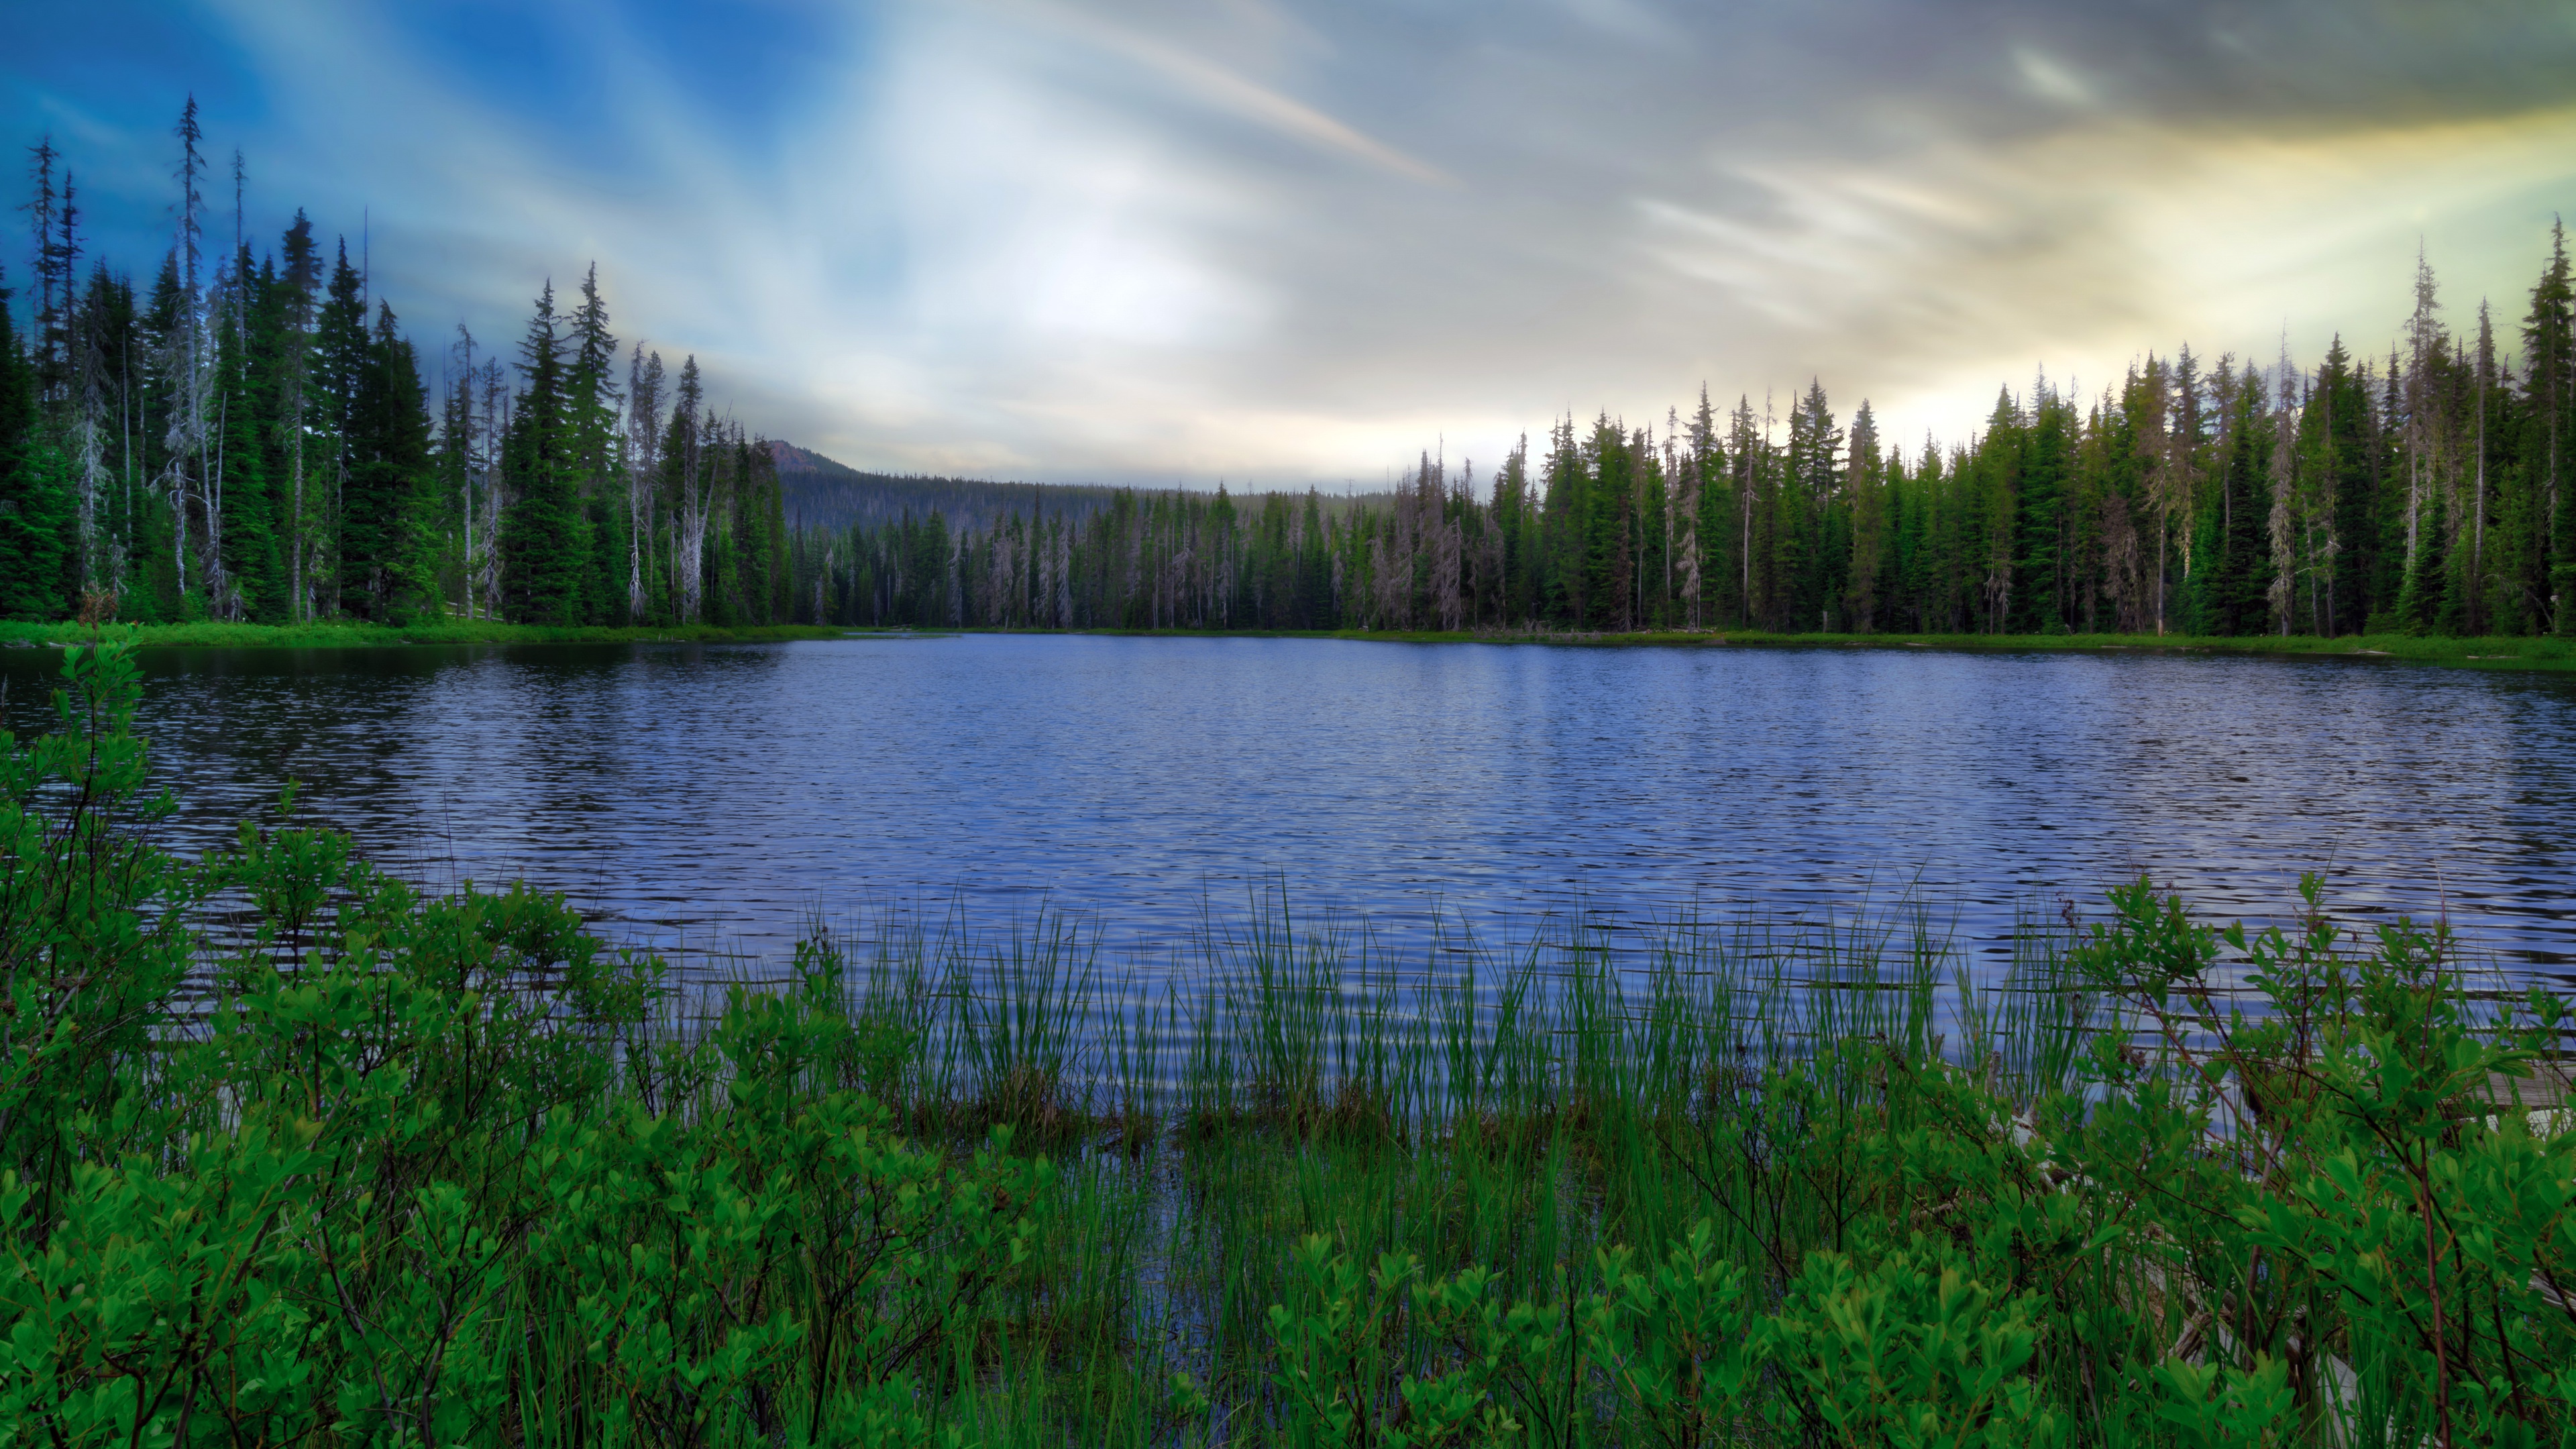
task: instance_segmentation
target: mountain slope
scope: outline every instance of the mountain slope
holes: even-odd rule
[[[859,470],[784,441],[771,443],[789,522],[794,527],[841,529],[854,524],[881,525],[909,514],[917,519],[937,511],[953,524],[1039,509],[1046,517],[1077,521],[1107,506],[1117,490],[1106,486],[1016,483],[916,475],[892,475]]]

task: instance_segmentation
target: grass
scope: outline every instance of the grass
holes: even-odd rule
[[[2563,1004],[2467,973],[2438,930],[2340,928],[2312,881],[2305,916],[2274,932],[2219,932],[2141,885],[2081,921],[2028,920],[2001,975],[1973,975],[1926,908],[1808,921],[1670,918],[1615,938],[1572,918],[1505,942],[1451,928],[1417,959],[1271,892],[1162,962],[1111,962],[1093,922],[901,913],[807,939],[775,982],[690,983],[596,941],[556,898],[523,890],[426,898],[323,833],[271,818],[204,862],[174,862],[151,849],[129,658],[75,659],[76,730],[16,747],[0,827],[0,961],[9,973],[0,1074],[0,1419],[49,1442],[629,1444],[2565,1444],[2576,1424],[2576,1137],[2494,1099],[2532,1089],[2568,1043]]]
[[[413,645],[526,644],[595,644],[660,642],[735,643],[842,637],[844,629],[801,625],[717,626],[698,625],[649,628],[565,627],[507,624],[494,621],[449,619],[402,626],[338,620],[295,625],[274,625],[207,621],[107,626],[107,634],[146,648],[377,648]],[[0,645],[46,645],[61,647],[90,643],[98,632],[88,625],[68,621],[52,623],[0,622]]]
[[[1604,646],[1921,649],[1980,652],[2050,652],[2374,659],[2496,670],[2576,671],[2576,639],[2551,636],[2467,639],[2403,635],[2219,637],[2133,635],[1779,634],[1737,630],[1605,632],[1506,629],[1474,631],[1291,631],[1085,630],[1072,632],[1118,635],[1176,634],[1200,637],[1320,638],[1405,643],[1493,643]],[[921,631],[789,625],[634,628],[532,626],[452,619],[398,627],[345,621],[274,625],[209,622],[116,626],[136,647],[304,649],[482,644],[749,643]],[[67,646],[91,642],[94,630],[79,623],[0,622],[0,645]],[[1060,632],[965,630],[952,632]]]
[[[1923,649],[1974,652],[2041,652],[2327,658],[2440,664],[2483,669],[2563,671],[2576,668],[2576,639],[2553,636],[2458,638],[2403,635],[2317,636],[2058,635],[1773,633],[1743,630],[1599,631],[1503,628],[1468,631],[1384,630],[1296,631],[1234,630],[960,630],[969,633],[1081,633],[1123,636],[1313,638],[1392,643],[1467,643],[1610,647]]]

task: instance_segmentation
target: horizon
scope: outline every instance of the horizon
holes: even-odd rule
[[[1671,8],[1614,0],[1478,11],[1476,20],[1249,1],[1233,5],[766,6],[713,18],[668,5],[407,11],[224,3],[177,14],[133,5],[32,18],[10,61],[9,124],[22,147],[48,134],[78,178],[94,256],[146,278],[165,251],[178,109],[194,93],[218,168],[243,152],[245,237],[259,255],[301,207],[324,238],[343,234],[436,376],[456,324],[505,349],[549,279],[563,292],[595,260],[619,338],[702,360],[712,396],[761,431],[862,471],[1150,488],[1378,492],[1425,451],[1489,472],[1515,437],[1604,412],[1662,430],[1668,410],[1824,387],[1843,418],[1869,400],[1892,444],[1968,443],[1996,399],[2053,378],[2081,405],[2149,353],[2311,366],[2336,334],[2363,358],[2399,336],[2421,248],[2456,336],[2489,300],[2507,353],[2564,197],[2576,194],[2576,28],[2540,4],[2439,18],[2408,6],[2203,8],[2162,23],[2004,7],[1963,15],[1868,3],[1743,17],[1727,35]],[[210,234],[231,225],[228,174],[209,187]]]

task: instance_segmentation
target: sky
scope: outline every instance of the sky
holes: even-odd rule
[[[2481,298],[2517,322],[2558,212],[2576,209],[2576,7],[2562,3],[1926,3],[1922,0],[1709,4],[1659,0],[937,0],[933,3],[277,3],[13,5],[0,111],[13,145],[50,135],[76,175],[94,247],[146,280],[170,242],[177,111],[197,96],[230,234],[232,152],[243,155],[243,225],[268,247],[299,206],[362,257],[436,376],[460,322],[485,346],[514,344],[538,290],[596,267],[620,336],[706,368],[712,397],[748,426],[864,468],[1037,480],[1374,488],[1428,448],[1485,473],[1517,437],[1566,414],[1661,426],[1707,387],[1721,406],[1824,386],[1843,418],[1867,398],[1886,438],[1965,441],[2006,386],[2096,394],[2149,351],[2312,363],[2334,335],[2383,354],[2411,306],[2418,249],[2439,277],[2446,322],[2472,330]],[[11,286],[25,281],[25,241],[0,251]]]

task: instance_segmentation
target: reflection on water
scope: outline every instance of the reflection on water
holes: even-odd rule
[[[1524,923],[1582,901],[1615,921],[1699,906],[1792,914],[1884,902],[1912,886],[1985,953],[2009,936],[2016,905],[2047,908],[2146,870],[2216,912],[2283,915],[2301,869],[2328,868],[2344,912],[2438,911],[2506,959],[2562,970],[2576,955],[2567,902],[2576,853],[2576,680],[2343,661],[1789,650],[1416,646],[1304,640],[968,636],[729,647],[654,646],[149,652],[145,724],[158,768],[182,794],[181,842],[207,842],[297,778],[306,816],[351,829],[372,851],[434,880],[528,878],[571,892],[629,940],[779,951],[813,915],[953,890],[972,914],[1005,921],[1042,894],[1153,954],[1275,877],[1307,905],[1359,912],[1400,942],[1436,907]],[[39,725],[53,652],[11,649],[0,661],[13,729]]]

